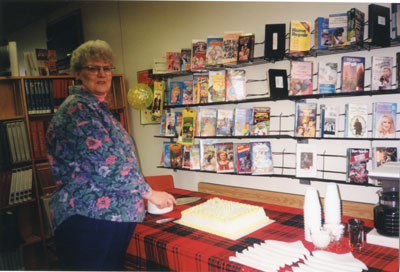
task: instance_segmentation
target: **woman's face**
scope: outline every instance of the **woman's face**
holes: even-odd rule
[[[96,95],[103,95],[107,93],[111,88],[112,77],[112,73],[111,69],[112,65],[103,61],[88,61],[81,71],[76,73],[76,78],[81,80],[84,86],[92,93]]]
[[[386,117],[382,119],[382,123],[381,124],[382,128],[384,131],[388,131],[390,130],[392,125],[392,121],[388,118]]]

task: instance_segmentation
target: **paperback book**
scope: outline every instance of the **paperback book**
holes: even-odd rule
[[[318,86],[319,92],[320,94],[331,93],[335,93],[336,91],[337,75],[338,64],[336,63],[324,62],[319,62],[318,65]]]
[[[182,168],[182,145],[178,144],[171,144],[169,145],[170,153],[170,163],[172,168]]]
[[[347,13],[340,13],[336,14],[330,14],[329,17],[329,48],[332,48],[343,47],[347,45]]]
[[[230,32],[224,32],[223,37],[223,52],[224,50],[223,64],[230,63],[236,63],[238,55],[238,50],[239,36],[242,35],[242,31],[232,31]]]
[[[365,63],[365,57],[354,57],[342,56],[342,65],[341,88],[341,92],[364,91],[364,85]]]
[[[206,51],[207,45],[206,41],[202,40],[192,40],[192,51],[191,64],[192,62],[191,69],[194,70],[200,70],[205,68],[206,58]]]
[[[208,73],[204,73],[198,77],[198,81],[197,82],[198,86],[197,87],[198,93],[199,103],[202,104],[208,103],[208,82],[209,78],[208,77]]]
[[[217,114],[217,121],[216,136],[232,136],[233,125],[233,121],[234,113],[233,109],[218,109]]]
[[[322,104],[320,105],[321,127],[321,136],[322,138],[327,137],[338,137],[338,132],[339,110],[339,106],[335,105],[328,105]]]
[[[200,140],[200,169],[206,171],[212,171],[216,172],[217,170],[216,155],[214,140]]]
[[[393,57],[377,56],[372,56],[371,59],[372,72],[371,85],[371,90],[384,90],[391,89],[392,87],[392,73],[393,61]]]
[[[181,65],[180,60],[181,62],[181,57],[180,52],[166,52],[167,68],[167,72],[173,72],[180,71],[181,69]]]
[[[367,166],[369,159],[369,149],[363,148],[347,148],[347,182],[351,183],[360,184],[368,184],[368,171]]]
[[[291,21],[290,24],[290,41],[289,54],[292,55],[301,56],[305,56],[309,54],[310,48],[310,24],[309,22],[299,21]]]
[[[253,33],[250,33],[239,36],[238,45],[238,55],[237,62],[240,63],[247,63],[245,62],[253,61],[254,53],[255,36]]]
[[[317,146],[314,144],[302,144],[298,143],[297,145],[296,156],[296,177],[317,177]]]
[[[269,107],[253,107],[253,128],[252,135],[257,136],[262,136],[269,135],[270,129],[270,114],[271,108]]]
[[[355,44],[361,46],[363,45],[364,37],[365,16],[364,12],[363,12],[356,8],[351,8],[347,13],[347,24],[348,32],[347,39],[349,44]]]
[[[328,49],[329,41],[329,18],[319,17],[315,20],[314,39],[314,48],[320,50],[324,50]]]
[[[209,103],[226,101],[225,100],[225,87],[226,81],[225,70],[210,70],[209,72],[208,93],[208,101]]]
[[[183,48],[185,49],[181,49],[181,71],[190,71],[191,69],[191,56],[192,52],[190,48]]]
[[[295,126],[296,136],[299,137],[315,137],[316,135],[316,126],[317,108],[317,104],[315,103],[308,103],[298,102],[300,103],[296,103],[295,118]]]
[[[206,62],[207,67],[208,66],[216,66],[222,63],[223,57],[224,57],[223,46],[223,37],[208,37],[207,40]]]
[[[183,160],[182,164],[182,168],[187,169],[191,169],[191,165],[190,152],[191,146],[183,146],[183,154],[182,156]]]
[[[198,122],[199,122],[198,126],[200,129],[200,135],[198,136],[204,137],[208,137],[217,135],[216,134],[216,127],[217,113],[217,109],[215,108],[199,108],[198,113]]]
[[[229,142],[225,142],[227,143],[216,143],[215,146],[216,153],[217,167],[217,172],[219,173],[234,172],[234,156],[233,143]]]
[[[396,138],[396,121],[397,107],[397,103],[387,102],[373,102],[372,117],[372,129],[374,138]]]
[[[312,94],[313,86],[313,62],[309,61],[291,61],[290,65],[291,67],[291,76],[290,89],[289,96],[304,95],[308,95]]]
[[[238,174],[250,174],[252,170],[251,155],[251,144],[249,143],[239,143],[234,145],[235,149],[235,165],[236,165],[235,169]]]
[[[345,123],[344,136],[352,138],[352,137],[367,138],[368,134],[368,128],[367,130],[368,122],[368,104],[354,104],[350,103],[345,105]]]
[[[231,68],[226,70],[226,101],[235,101],[242,100],[246,99],[246,70],[242,69]]]
[[[169,93],[169,104],[172,105],[178,105],[182,104],[183,85],[184,84],[180,81],[172,81],[174,82],[170,82]]]
[[[252,175],[265,175],[272,174],[274,173],[273,168],[271,145],[269,141],[261,141],[257,142],[250,142],[251,147]]]
[[[252,116],[252,108],[235,108],[234,111],[234,136],[250,136],[252,131],[252,123],[253,125]]]
[[[184,80],[183,83],[183,91],[182,104],[186,105],[193,104],[193,80]]]
[[[200,146],[199,144],[195,144],[190,147],[190,169],[193,170],[199,170],[200,168]]]

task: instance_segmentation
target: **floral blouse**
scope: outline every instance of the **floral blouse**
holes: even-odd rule
[[[70,216],[79,214],[90,218],[122,222],[143,222],[145,212],[143,196],[151,190],[141,174],[132,138],[116,119],[108,109],[106,103],[99,100],[82,86],[73,86],[70,91],[71,95],[64,101],[51,121],[46,134],[46,147],[53,177],[58,186],[50,201],[50,211],[54,229]]]

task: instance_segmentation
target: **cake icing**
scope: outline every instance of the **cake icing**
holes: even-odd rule
[[[237,239],[270,223],[271,221],[266,215],[264,210],[262,207],[231,201],[225,200],[215,197],[203,203],[190,208],[183,211],[181,218],[177,223],[208,232],[231,239]]]

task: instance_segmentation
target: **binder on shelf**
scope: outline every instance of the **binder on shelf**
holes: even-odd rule
[[[284,69],[269,69],[268,72],[268,77],[269,87],[270,97],[280,99],[289,97],[288,96],[288,86],[287,71]]]
[[[390,25],[390,8],[379,5],[373,4],[368,5],[368,36],[371,44],[379,46],[386,47],[390,46],[390,38],[391,34]]]
[[[286,49],[285,45],[286,25],[284,24],[266,24],[265,27],[265,38],[264,55],[264,59],[269,59],[280,60],[284,58],[285,54],[285,49]]]

